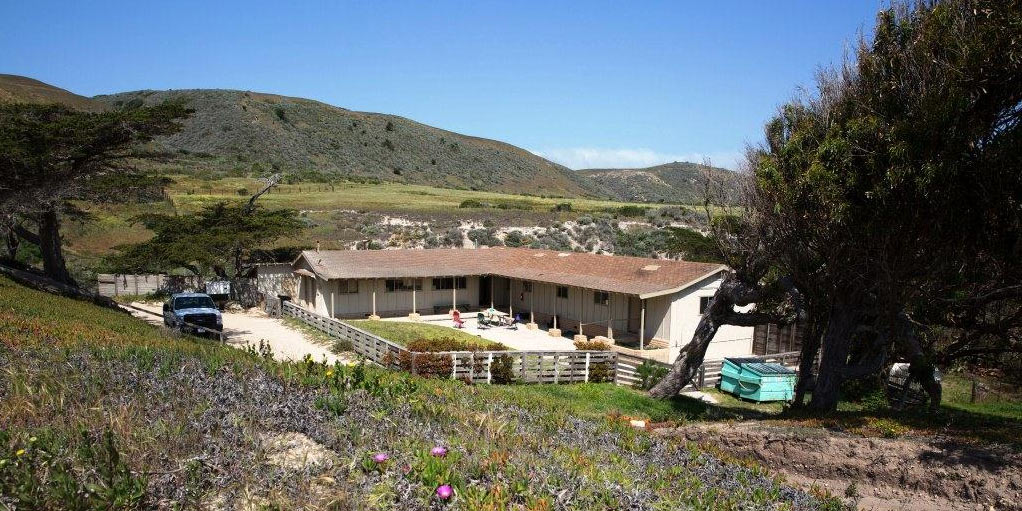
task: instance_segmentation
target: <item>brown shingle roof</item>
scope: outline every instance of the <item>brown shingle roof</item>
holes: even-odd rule
[[[725,269],[722,264],[704,263],[533,249],[500,247],[483,249],[428,249],[304,251],[295,264],[305,259],[316,274],[326,279],[402,278],[474,275],[493,275],[644,296],[654,296],[682,289],[708,276]]]

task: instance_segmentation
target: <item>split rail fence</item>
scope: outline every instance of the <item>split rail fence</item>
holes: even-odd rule
[[[400,345],[336,319],[326,317],[307,310],[289,301],[279,302],[280,313],[300,320],[334,337],[350,340],[355,352],[373,362],[389,369],[404,370],[412,373],[445,376],[449,373],[451,378],[476,383],[506,383],[510,380],[526,383],[574,383],[594,381],[612,381],[618,385],[633,386],[641,382],[638,367],[644,363],[670,368],[670,364],[610,351],[471,351],[449,352],[412,352]],[[701,367],[693,386],[699,388],[715,386],[719,382],[723,360],[707,360]],[[790,367],[797,364],[799,352],[789,352],[757,357],[766,362],[776,362]]]

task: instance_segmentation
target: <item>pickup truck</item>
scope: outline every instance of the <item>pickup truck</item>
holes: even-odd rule
[[[222,321],[222,314],[216,307],[210,296],[202,293],[179,293],[171,296],[169,300],[163,304],[163,320],[165,325],[171,328],[176,328],[183,332],[195,333],[199,335],[208,334],[220,336],[223,330]]]

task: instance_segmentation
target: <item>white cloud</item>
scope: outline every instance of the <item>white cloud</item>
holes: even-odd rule
[[[575,148],[556,148],[541,150],[530,150],[535,154],[573,169],[600,168],[640,168],[678,161],[700,163],[708,158],[713,165],[732,169],[737,168],[737,163],[744,154],[739,151],[731,152],[675,154],[658,152],[647,148],[615,148],[573,147]]]

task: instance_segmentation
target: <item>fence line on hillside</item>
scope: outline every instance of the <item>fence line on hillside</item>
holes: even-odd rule
[[[605,381],[624,386],[637,386],[641,381],[638,369],[643,363],[669,369],[671,364],[611,351],[545,351],[539,350],[517,351],[479,351],[413,352],[404,347],[339,320],[319,315],[289,301],[283,301],[278,306],[281,314],[296,318],[334,337],[349,340],[355,352],[383,367],[419,374],[457,379],[474,383],[570,383]],[[696,388],[713,387],[719,382],[723,359],[705,360],[691,385]],[[757,358],[765,362],[776,362],[790,367],[797,364],[799,355],[797,351],[750,358]]]

